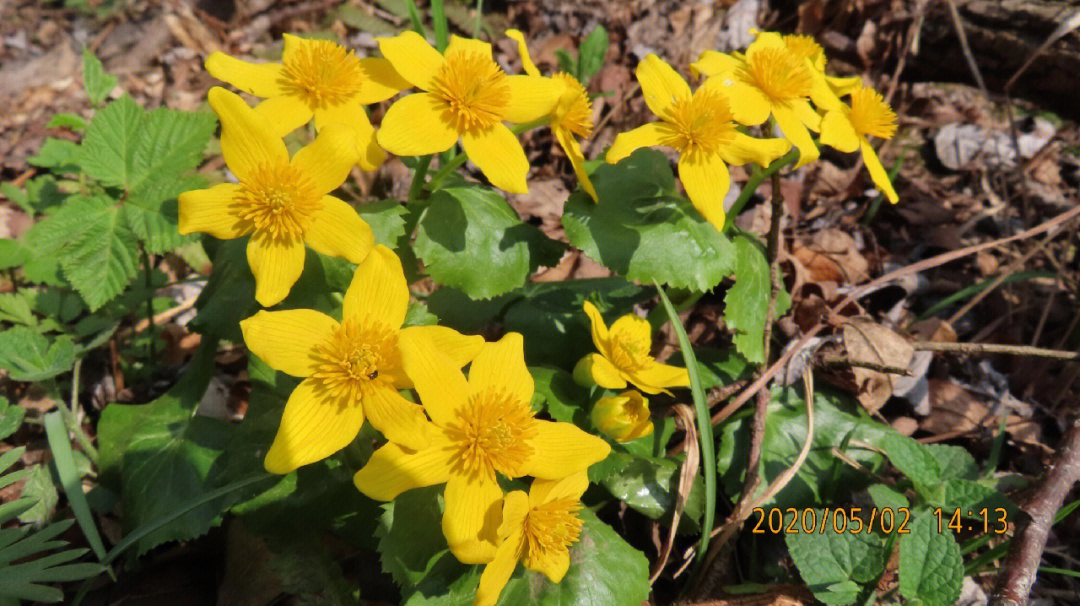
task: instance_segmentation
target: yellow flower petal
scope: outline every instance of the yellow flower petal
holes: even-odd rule
[[[633,347],[642,352],[649,352],[652,347],[651,326],[647,320],[631,313],[620,317],[610,326],[610,333],[622,343]]]
[[[458,560],[466,564],[477,564],[491,561],[496,552],[497,530],[500,525],[503,493],[497,482],[483,473],[465,475],[452,473],[447,482],[444,494],[445,508],[442,520],[442,529],[451,551]]]
[[[527,193],[528,189],[526,179],[530,166],[521,144],[507,127],[501,123],[496,123],[487,129],[468,131],[462,134],[462,145],[469,158],[483,173],[494,186],[510,193]]]
[[[326,389],[322,380],[307,378],[295,389],[286,404],[280,427],[264,461],[265,469],[271,473],[284,474],[297,468],[326,458],[348,445],[358,434],[364,419],[362,407],[359,402],[348,402],[331,396],[332,390]]]
[[[287,33],[283,35],[283,52],[282,57],[283,63],[289,63],[297,59],[296,54],[301,51],[304,47],[312,47],[316,41],[312,39],[307,39],[291,34]]]
[[[591,334],[594,344],[601,353],[607,352],[609,345],[609,330],[596,306],[589,301],[584,301],[583,308],[590,321],[591,327]]]
[[[399,92],[412,86],[393,66],[389,60],[381,58],[364,58],[359,60],[360,64],[364,71],[366,78],[356,98],[361,104],[366,105],[377,103],[391,98]]]
[[[698,61],[690,64],[691,74],[699,78],[733,73],[741,62],[737,59],[728,54],[712,50],[706,50],[699,57]]]
[[[598,195],[585,169],[584,164],[585,159],[580,146],[573,133],[566,129],[562,128],[555,128],[554,133],[560,145],[563,149],[571,163],[576,176],[582,189],[590,195],[594,202],[598,202]]]
[[[234,239],[251,233],[254,224],[242,219],[230,209],[235,195],[241,188],[239,184],[223,183],[207,189],[194,190],[182,193],[178,198],[178,230],[181,235],[199,232],[209,234],[220,239]]]
[[[820,156],[820,152],[813,140],[806,127],[792,109],[778,105],[773,108],[773,115],[783,135],[799,150],[801,156],[795,168],[803,166],[814,161]]]
[[[267,98],[285,94],[280,84],[283,73],[283,65],[279,63],[252,63],[238,59],[221,52],[214,52],[205,60],[205,66],[208,72],[214,77],[228,83],[238,89],[258,97]]]
[[[469,373],[469,385],[472,393],[480,393],[491,388],[504,390],[527,406],[531,401],[535,387],[533,377],[529,372],[524,359],[523,338],[519,333],[510,332],[504,335],[499,341],[485,344],[473,361]]]
[[[430,93],[415,93],[397,100],[388,110],[382,120],[377,135],[377,141],[382,148],[397,156],[417,156],[438,153],[448,150],[457,142],[459,135],[450,121],[443,117],[446,112],[445,102]]]
[[[544,574],[552,583],[560,583],[568,570],[570,559],[569,552],[559,552],[551,553],[549,557],[541,558],[526,557],[523,563],[527,569]]]
[[[673,126],[665,122],[652,122],[629,131],[618,134],[606,154],[605,159],[607,163],[614,164],[627,157],[634,151],[640,148],[660,145],[677,135]]]
[[[863,86],[861,78],[857,76],[851,77],[838,77],[826,76],[826,81],[834,93],[838,96],[844,96],[848,95],[855,90]]]
[[[680,157],[678,166],[680,178],[691,202],[704,218],[718,230],[723,229],[726,214],[723,206],[723,202],[730,186],[730,178],[728,170],[720,155],[715,153],[697,153],[695,154],[684,154]]]
[[[421,333],[425,338],[429,339],[436,348],[450,358],[455,367],[461,368],[473,361],[485,346],[483,337],[476,335],[463,335],[452,328],[435,325],[428,326],[415,326],[402,329],[402,332],[408,331]]]
[[[371,228],[357,213],[355,209],[343,201],[333,196],[326,195],[321,198],[322,209],[314,215],[312,223],[304,232],[304,241],[315,251],[325,255],[346,259],[353,263],[359,263],[367,257],[374,244],[374,238]]]
[[[627,384],[619,369],[615,367],[609,359],[598,353],[587,354],[577,365],[582,366],[581,371],[587,374],[592,380],[596,384],[609,389],[618,389],[625,388]]]
[[[465,38],[455,35],[451,35],[448,46],[446,50],[446,54],[457,52],[478,53],[488,58],[492,58],[492,51],[490,43],[470,38]]]
[[[801,122],[811,131],[818,132],[820,128],[820,124],[822,116],[818,114],[807,100],[795,100],[789,102],[792,110]]]
[[[753,163],[766,167],[774,161],[789,152],[792,144],[785,139],[779,138],[759,139],[736,132],[733,139],[721,148],[719,152],[723,160],[730,165],[742,165]]]
[[[529,75],[535,76],[539,76],[540,72],[532,60],[523,35],[518,29],[507,29],[504,34],[517,42],[517,48],[524,71]]]
[[[260,165],[275,165],[288,160],[288,152],[282,140],[275,134],[271,125],[244,102],[239,96],[220,87],[212,87],[208,93],[209,104],[218,116],[222,126],[221,139],[222,154],[230,170],[243,182]]]
[[[256,283],[255,299],[264,307],[273,306],[285,298],[303,271],[305,255],[305,248],[301,240],[285,239],[275,239],[264,233],[256,232],[249,240],[246,251],[248,261]]]
[[[314,182],[315,189],[321,194],[327,194],[341,186],[347,178],[352,168],[359,159],[356,129],[349,125],[337,123],[323,127],[313,142],[299,150],[292,159],[290,164]]]
[[[524,511],[521,515],[521,522],[516,525],[514,531],[507,535],[496,551],[492,560],[485,566],[480,579],[473,606],[493,606],[497,603],[501,593],[516,568],[520,558],[524,539],[524,518],[528,510],[526,505]],[[504,507],[504,513],[509,507],[510,500],[519,501],[527,499],[522,491],[515,491],[508,494],[506,498],[507,503]]]
[[[255,112],[270,124],[276,136],[283,137],[297,128],[306,124],[312,119],[312,111],[306,103],[297,96],[287,95],[280,95],[264,100],[255,107]]]
[[[376,245],[357,267],[343,300],[343,317],[347,319],[358,319],[362,325],[372,320],[394,330],[399,329],[404,321],[408,307],[410,295],[400,260],[395,253],[384,245]]]
[[[410,402],[404,398],[394,389],[384,385],[377,385],[372,388],[371,392],[363,396],[363,407],[369,422],[385,436],[387,440],[411,450],[420,450],[429,446],[428,431],[429,423],[420,405]]]
[[[458,420],[457,410],[466,403],[470,393],[469,386],[459,367],[455,366],[449,356],[439,350],[423,333],[412,331],[402,331],[398,337],[398,344],[402,359],[402,366],[414,385],[428,414],[437,425],[444,426],[454,423]]]
[[[583,470],[555,480],[543,479],[534,480],[529,491],[529,506],[535,508],[553,501],[564,498],[579,500],[589,486],[587,471]]]
[[[877,155],[866,139],[862,136],[860,145],[862,156],[869,172],[872,180],[884,194],[889,201],[894,204],[900,200],[888,176]]]
[[[812,67],[809,59],[805,59],[812,81],[812,85],[810,93],[810,98],[819,110],[829,111],[839,109],[842,103],[837,93],[832,90],[824,73]]]
[[[511,75],[506,78],[511,92],[510,103],[507,109],[506,119],[513,123],[527,123],[548,115],[552,113],[559,101],[563,87],[553,79],[527,75]]]
[[[360,492],[373,499],[381,501],[390,501],[406,490],[439,484],[447,481],[450,476],[453,459],[453,450],[441,432],[431,432],[429,436],[430,444],[427,448],[416,451],[407,450],[391,442],[376,450],[365,466],[354,475],[354,483]]]
[[[371,171],[376,169],[385,161],[386,155],[376,140],[376,132],[369,119],[362,105],[355,99],[349,103],[315,110],[314,116],[316,128],[321,130],[324,125],[336,123],[348,124],[356,130],[357,137],[356,144],[359,155],[358,166],[365,171]]]
[[[629,380],[642,391],[651,394],[662,393],[671,394],[666,388],[671,387],[686,387],[690,386],[688,373],[687,369],[656,363],[629,373]]]
[[[828,111],[822,120],[820,140],[822,144],[827,145],[845,153],[851,153],[860,148],[860,138],[853,125],[842,109]]]
[[[767,48],[772,48],[787,49],[787,45],[784,41],[782,35],[777,32],[761,32],[754,41],[747,49],[746,53],[748,57]]]
[[[329,339],[340,324],[328,315],[310,309],[294,309],[281,311],[260,311],[239,323],[249,351],[275,369],[297,377],[308,377],[318,369],[317,347]]]
[[[443,64],[443,58],[441,54],[417,33],[413,31],[407,31],[393,38],[381,38],[377,39],[382,54],[387,58],[399,75],[416,87],[425,90],[431,90],[434,78]]]
[[[771,110],[771,103],[761,90],[744,82],[736,80],[726,88],[732,114],[736,122],[748,126],[753,126],[761,124],[767,120]]]
[[[636,76],[641,86],[644,99],[651,111],[659,117],[664,118],[677,99],[691,97],[691,92],[688,84],[673,68],[654,54],[650,54],[639,63],[636,70]]]
[[[529,442],[534,449],[533,455],[524,466],[524,474],[544,479],[560,479],[579,471],[586,470],[589,466],[606,458],[610,451],[610,447],[606,441],[584,431],[571,423],[544,421],[537,421],[535,425],[537,433]]]

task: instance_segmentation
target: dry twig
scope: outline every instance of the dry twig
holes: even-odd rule
[[[1080,359],[1080,353],[1069,351],[1056,350],[1020,345],[973,343],[939,342],[915,342],[911,344],[915,350],[972,354],[1002,354],[1039,357],[1070,361]]]
[[[683,512],[692,487],[693,481],[697,474],[700,462],[700,449],[698,445],[698,437],[694,417],[694,411],[688,405],[679,403],[670,410],[676,415],[676,421],[685,434],[683,442],[683,448],[687,455],[680,469],[677,497],[669,529],[668,535],[659,551],[657,560],[654,564],[650,578],[650,585],[654,583],[665,568],[673,547],[680,518]]]

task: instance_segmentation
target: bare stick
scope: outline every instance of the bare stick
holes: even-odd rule
[[[700,461],[700,449],[698,445],[698,437],[694,417],[694,411],[688,405],[679,403],[671,410],[676,416],[679,427],[684,430],[683,449],[688,453],[680,469],[677,497],[668,534],[661,548],[656,562],[650,576],[650,585],[654,583],[666,566],[673,547],[680,518],[683,512],[690,493],[693,481],[698,472]]]
[[[1073,485],[1080,480],[1080,418],[1074,420],[1050,466],[1041,485],[1023,508],[1030,516],[1030,520],[1022,522],[997,580],[990,604],[994,606],[1021,606],[1026,604],[1040,564],[1048,535],[1056,514]]]
[[[963,25],[954,0],[947,0],[947,3],[961,47],[962,53],[975,80],[978,86],[985,98],[989,99],[989,94],[967,40]]]
[[[1022,345],[971,343],[939,342],[915,342],[911,344],[915,350],[972,354],[1002,354],[1048,358],[1060,360],[1080,360],[1080,353],[1071,351],[1055,350]]]

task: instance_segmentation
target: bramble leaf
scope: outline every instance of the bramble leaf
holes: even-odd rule
[[[16,326],[0,333],[0,366],[7,370],[11,378],[18,381],[41,381],[59,375],[71,369],[75,360],[75,345],[69,337],[63,336],[53,341],[25,326]]]
[[[196,235],[180,235],[177,224],[178,217],[177,197],[182,193],[205,186],[205,179],[198,175],[183,175],[169,179],[148,181],[132,192],[121,209],[126,224],[144,245],[148,253],[157,254],[169,252],[187,243],[199,239]]]
[[[25,415],[26,409],[16,405],[11,405],[6,397],[0,396],[0,440],[6,439],[19,429]]]
[[[85,172],[108,186],[124,187],[131,179],[131,165],[135,143],[144,119],[145,111],[130,97],[125,95],[119,99],[109,104],[99,111],[89,125],[81,147],[80,164]]]
[[[89,48],[84,47],[82,52],[83,64],[83,80],[87,95],[93,105],[99,105],[117,85],[117,80],[116,76],[109,74],[105,71],[102,63]]]

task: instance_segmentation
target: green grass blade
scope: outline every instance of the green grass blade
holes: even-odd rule
[[[714,521],[716,502],[716,460],[714,452],[714,437],[711,418],[698,370],[697,361],[684,328],[674,307],[659,284],[654,280],[657,291],[678,339],[689,376],[694,406],[696,413],[705,488],[705,507],[702,523],[702,534],[696,558],[700,563],[706,553]]]
[[[44,422],[47,438],[57,471],[66,495],[81,529],[89,544],[99,561],[105,557],[106,552],[81,485],[81,479],[77,470],[67,430],[60,412],[55,411],[45,415]]]
[[[405,0],[409,18],[413,28],[420,36],[426,38],[427,34],[425,29],[418,9],[417,8],[414,0]]]
[[[448,45],[448,25],[445,13],[443,0],[431,0],[430,8],[431,8],[433,26],[436,42],[436,47],[440,53],[444,52]]]
[[[1080,572],[1072,570],[1046,566],[1041,566],[1037,569],[1041,573],[1046,573],[1057,574],[1080,579]]]
[[[999,278],[993,277],[971,286],[962,289],[936,303],[917,317],[916,321],[920,321],[933,316],[938,312],[960,301],[968,299],[985,290]],[[1002,285],[1034,279],[1057,277],[1057,272],[1041,270],[1020,272],[1007,276],[1001,283]]]

